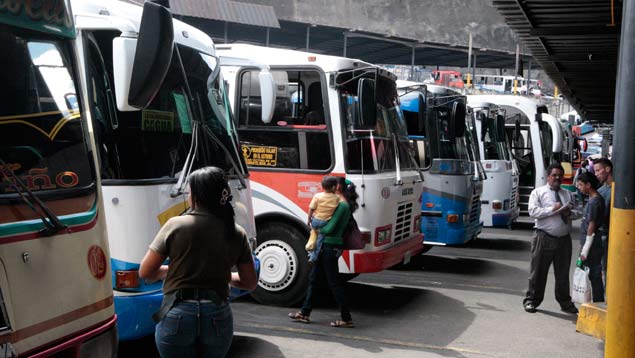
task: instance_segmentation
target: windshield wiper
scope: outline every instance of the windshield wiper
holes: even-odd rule
[[[68,228],[59,219],[24,183],[13,171],[1,157],[0,160],[0,164],[1,166],[0,173],[5,181],[18,193],[21,198],[41,219],[45,226],[40,232],[43,236],[50,236]],[[38,206],[41,211],[38,211],[34,203]],[[14,182],[10,179],[12,178],[16,181]]]

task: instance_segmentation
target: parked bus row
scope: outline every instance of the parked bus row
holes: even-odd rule
[[[28,2],[16,2],[10,13],[0,11],[1,41],[8,54],[2,61],[3,89],[1,114],[0,257],[4,264],[0,273],[2,349],[17,354],[52,354],[79,349],[81,356],[112,356],[118,339],[129,340],[152,334],[154,326],[151,316],[162,303],[162,282],[146,282],[138,278],[139,263],[159,228],[170,218],[187,211],[186,180],[192,170],[211,165],[224,169],[229,176],[237,222],[245,228],[261,271],[253,297],[263,304],[292,305],[302,300],[308,283],[309,266],[304,248],[308,235],[307,208],[324,175],[345,176],[357,186],[361,204],[355,215],[366,244],[363,249],[343,252],[339,265],[343,278],[378,271],[403,263],[434,245],[459,245],[476,238],[483,226],[512,226],[531,189],[545,181],[544,171],[550,160],[563,160],[562,128],[532,100],[511,96],[466,96],[449,87],[397,82],[394,75],[372,64],[352,59],[247,45],[216,45],[204,32],[172,18],[169,9],[149,1],[142,7],[126,2],[75,1],[59,6],[55,18],[39,17]]]

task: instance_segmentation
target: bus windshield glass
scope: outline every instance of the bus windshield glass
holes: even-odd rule
[[[450,133],[451,108],[453,103],[462,99],[464,97],[456,96],[435,96],[428,94],[427,104],[428,108],[426,120],[426,125],[428,136],[430,139],[430,144],[431,156],[436,159],[450,159],[468,161],[472,161],[475,159],[470,157],[468,142],[466,136],[470,135],[468,126],[464,136],[453,138]]]
[[[483,138],[484,154],[484,160],[511,160],[505,137],[499,138],[496,122],[495,118],[487,118],[482,121],[482,126],[487,127],[484,139]]]
[[[76,93],[77,84],[72,69],[70,43],[57,37],[47,38],[44,34],[0,24],[0,43],[3,53],[0,63],[0,97],[2,101],[0,108],[0,155],[6,164],[0,167],[0,195],[6,198],[18,197],[15,175],[32,191],[38,193],[42,200],[55,199],[78,195],[78,189],[92,187],[93,175],[89,160],[90,155],[85,140],[86,131],[82,124]]]
[[[416,159],[412,156],[404,118],[399,106],[395,82],[388,78],[381,76],[376,76],[376,123],[374,128],[358,129],[356,124],[360,122],[359,99],[357,91],[360,77],[375,79],[375,70],[366,70],[367,75],[360,75],[363,70],[340,72],[337,76],[337,85],[341,111],[343,120],[342,125],[345,129],[347,168],[348,172],[387,172],[397,170],[411,170],[417,168]]]

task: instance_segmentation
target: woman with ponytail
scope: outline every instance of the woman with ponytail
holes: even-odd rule
[[[161,308],[153,317],[157,322],[155,337],[157,347],[161,357],[224,357],[229,349],[233,335],[233,320],[230,306],[227,301],[229,294],[229,285],[242,289],[251,290],[255,289],[257,278],[245,231],[235,223],[233,209],[231,205],[231,193],[224,171],[215,167],[205,167],[192,172],[188,179],[190,211],[181,216],[172,218],[163,226],[150,246],[140,266],[139,276],[150,281],[164,279],[163,291],[164,297]],[[237,266],[237,272],[230,272],[233,266]],[[169,264],[162,263],[169,257]]]

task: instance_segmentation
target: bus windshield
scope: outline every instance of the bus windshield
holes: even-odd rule
[[[89,160],[90,155],[85,139],[77,97],[75,75],[72,70],[70,43],[57,37],[47,37],[43,34],[0,24],[0,45],[4,54],[0,60],[0,97],[2,101],[0,108],[0,154],[6,165],[0,167],[0,195],[6,198],[17,197],[18,188],[13,174],[21,179],[29,190],[37,192],[42,200],[58,199],[79,194],[77,189],[92,187],[93,175]]]
[[[377,104],[377,113],[375,129],[356,129],[355,123],[359,122],[359,111],[357,91],[358,80],[354,79],[347,82],[346,78],[351,78],[352,72],[346,72],[339,75],[337,81],[345,84],[338,86],[341,110],[343,118],[342,125],[345,129],[347,165],[350,172],[362,171],[366,173],[373,172],[385,172],[397,170],[411,170],[417,168],[416,160],[412,155],[403,114],[398,104],[395,82],[387,78],[377,76],[376,88]]]
[[[431,156],[436,159],[450,159],[466,161],[474,161],[475,158],[470,157],[467,135],[470,135],[468,126],[463,137],[452,138],[450,134],[451,125],[450,124],[452,103],[462,98],[458,96],[429,96],[427,103],[428,108],[426,120],[426,127],[430,142]]]
[[[483,138],[484,154],[484,160],[511,160],[505,137],[500,138],[498,135],[499,133],[497,129],[496,120],[493,118],[486,118],[482,121],[481,126],[486,127],[485,137]]]

